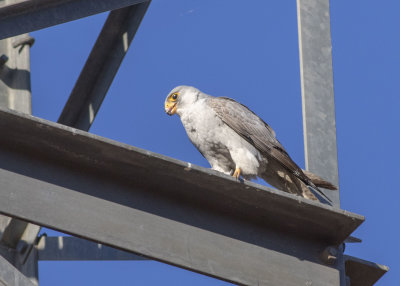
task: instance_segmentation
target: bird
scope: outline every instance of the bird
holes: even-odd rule
[[[167,96],[164,104],[165,112],[170,116],[178,114],[189,139],[210,164],[212,169],[234,177],[238,182],[242,179],[249,180],[259,177],[272,186],[282,191],[298,195],[311,200],[333,202],[319,188],[337,190],[336,186],[313,173],[302,169],[294,162],[277,138],[274,130],[255,113],[244,105],[228,97],[215,97],[204,93],[195,87],[182,85],[174,88]],[[319,200],[311,190],[319,194]]]

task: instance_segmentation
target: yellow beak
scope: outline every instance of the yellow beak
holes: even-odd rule
[[[173,102],[167,101],[165,103],[165,112],[169,115],[171,116],[175,114],[176,112],[176,106],[177,102]]]

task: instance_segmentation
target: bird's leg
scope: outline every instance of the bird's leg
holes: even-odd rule
[[[237,181],[239,181],[241,171],[240,168],[236,168],[232,176],[236,178]]]

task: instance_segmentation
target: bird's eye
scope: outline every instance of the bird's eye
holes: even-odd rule
[[[174,100],[176,100],[178,96],[178,93],[173,93],[175,94],[172,94],[171,98]]]

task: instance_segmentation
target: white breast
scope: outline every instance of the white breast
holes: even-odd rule
[[[261,157],[258,151],[250,144],[223,122],[207,104],[204,99],[199,99],[198,101],[183,110],[179,110],[182,123],[190,140],[210,163],[213,169],[227,173],[239,167],[244,175],[257,175],[260,164]]]

